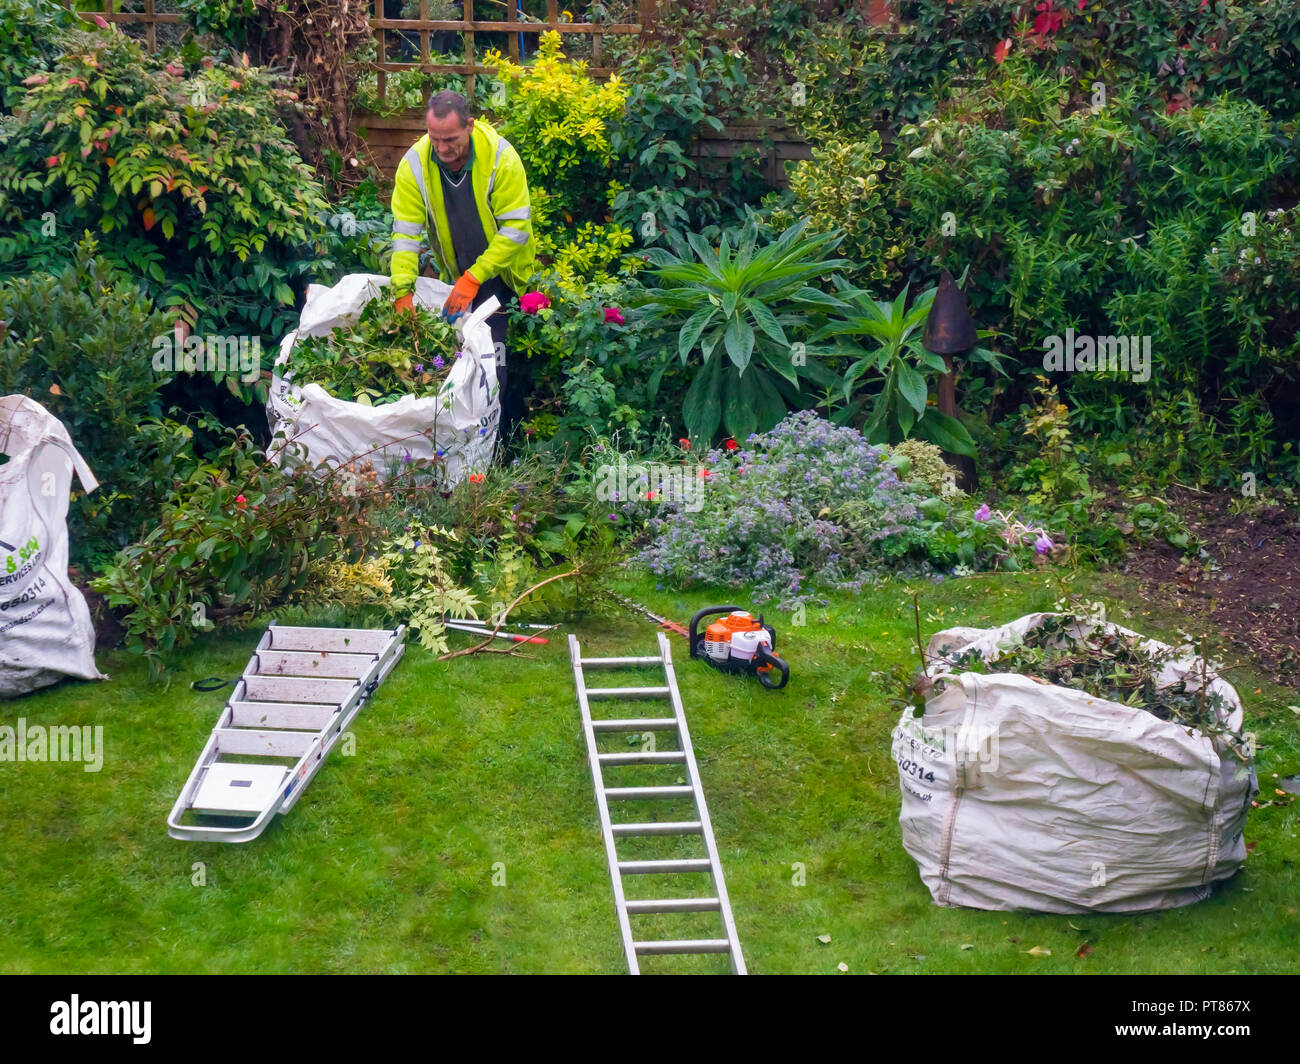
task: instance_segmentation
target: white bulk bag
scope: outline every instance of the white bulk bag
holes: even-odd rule
[[[10,457],[0,468],[0,698],[11,698],[54,683],[66,675],[88,679],[107,679],[94,665],[94,628],[85,599],[67,577],[68,549],[67,519],[73,470],[87,492],[95,490],[98,482],[75,448],[65,426],[42,405],[23,395],[0,397],[0,451]]]
[[[927,648],[930,678],[946,677],[946,690],[928,700],[921,721],[909,706],[893,733],[893,751],[900,772],[902,838],[936,904],[998,910],[1025,909],[1057,913],[1124,912],[1177,907],[1207,898],[1214,883],[1232,876],[1245,862],[1244,824],[1258,786],[1252,761],[1243,761],[1222,737],[1211,738],[1141,710],[1017,674],[955,673],[944,658],[977,647],[988,662],[1052,614],[1038,613],[994,629],[954,628],[934,635]],[[1224,697],[1219,719],[1240,736],[1244,713],[1234,688],[1211,672],[1210,690]],[[1158,681],[1162,686],[1186,677],[1199,687],[1199,660],[1190,652],[1165,664]],[[1145,650],[1169,650],[1165,644],[1144,639]],[[1137,635],[1117,625],[1105,624],[1108,631]]]
[[[458,482],[468,472],[485,469],[491,459],[500,420],[496,355],[487,318],[500,304],[492,298],[457,324],[465,356],[457,359],[437,396],[409,397],[375,407],[332,397],[320,384],[293,382],[292,350],[299,336],[321,336],[357,317],[366,303],[375,298],[388,298],[389,277],[352,273],[331,287],[309,284],[298,327],[282,339],[266,408],[272,431],[306,449],[306,459],[314,465],[327,460],[334,465],[364,454],[381,474],[394,460],[400,461],[408,452],[412,458],[431,459],[441,449],[450,483]],[[415,303],[435,311],[440,309],[452,288],[433,278],[417,278],[414,295]],[[270,449],[273,462],[284,454],[283,440],[275,440]],[[431,426],[435,429],[432,438],[418,435]]]

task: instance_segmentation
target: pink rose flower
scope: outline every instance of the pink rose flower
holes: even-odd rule
[[[605,323],[625,324],[625,319],[618,307],[608,307],[604,309]]]
[[[540,310],[550,306],[551,303],[548,297],[541,293],[536,291],[532,291],[525,294],[521,297],[520,304],[524,313],[531,314],[536,314]]]

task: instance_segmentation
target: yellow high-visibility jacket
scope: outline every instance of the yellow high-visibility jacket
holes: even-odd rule
[[[471,135],[473,148],[471,181],[488,245],[468,271],[480,284],[500,275],[514,291],[522,292],[535,268],[536,245],[531,226],[531,207],[525,170],[517,151],[484,120],[475,118]],[[397,169],[391,203],[394,220],[393,247],[390,269],[394,297],[412,292],[417,275],[422,233],[429,227],[431,234],[430,244],[442,281],[453,285],[457,277],[456,260],[444,205],[441,178],[428,135],[423,136],[409,149]]]

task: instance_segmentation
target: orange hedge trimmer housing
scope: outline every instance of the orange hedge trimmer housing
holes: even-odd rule
[[[775,633],[772,627],[764,623],[762,615],[756,620],[747,612],[736,606],[726,605],[703,608],[692,617],[688,635],[690,655],[724,672],[755,675],[764,686],[774,690],[783,688],[789,681],[789,666],[774,653]],[[726,615],[710,623],[701,632],[700,623],[712,615]]]

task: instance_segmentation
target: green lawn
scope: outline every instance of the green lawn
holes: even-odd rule
[[[120,652],[99,655],[108,684],[68,683],[3,706],[5,723],[103,724],[107,755],[98,775],[73,764],[0,764],[6,843],[0,856],[0,972],[621,972],[624,968],[564,636],[523,660],[490,655],[439,664],[415,643],[354,724],[355,756],[334,753],[293,811],[251,844],[188,844],[168,838],[164,821],[229,691],[199,694],[187,688],[193,678],[240,673],[261,628],[210,637],[178,664],[170,692],[148,686],[139,660]],[[773,617],[794,678],[780,694],[687,661],[684,640],[670,639],[744,953],[754,973],[881,972],[1281,972],[1299,969],[1300,895],[1295,866],[1298,807],[1257,809],[1246,830],[1254,850],[1245,871],[1202,904],[1157,915],[1068,917],[936,908],[899,840],[898,783],[888,738],[899,711],[888,702],[882,671],[915,658],[910,595],[901,582],[808,611],[804,627]],[[1064,589],[1088,593],[1100,579],[1022,573],[923,586],[923,635],[957,624],[989,625],[1052,606]],[[1258,740],[1262,798],[1272,797],[1273,775],[1300,769],[1300,719],[1287,709],[1300,698],[1239,670],[1233,674]],[[655,628],[632,618],[592,619],[578,629],[586,653],[653,653]],[[651,607],[682,619],[715,596],[659,592],[650,578],[626,586]],[[715,914],[641,918],[646,937],[714,935]],[[1153,607],[1135,599],[1121,623],[1166,638],[1183,618],[1145,615]],[[645,971],[726,970],[725,958],[647,958]],[[665,856],[689,840],[657,839],[624,856]],[[677,773],[671,766],[639,766],[623,772]],[[195,862],[203,862],[207,885],[194,886]],[[806,868],[806,886],[793,884],[795,862]]]

